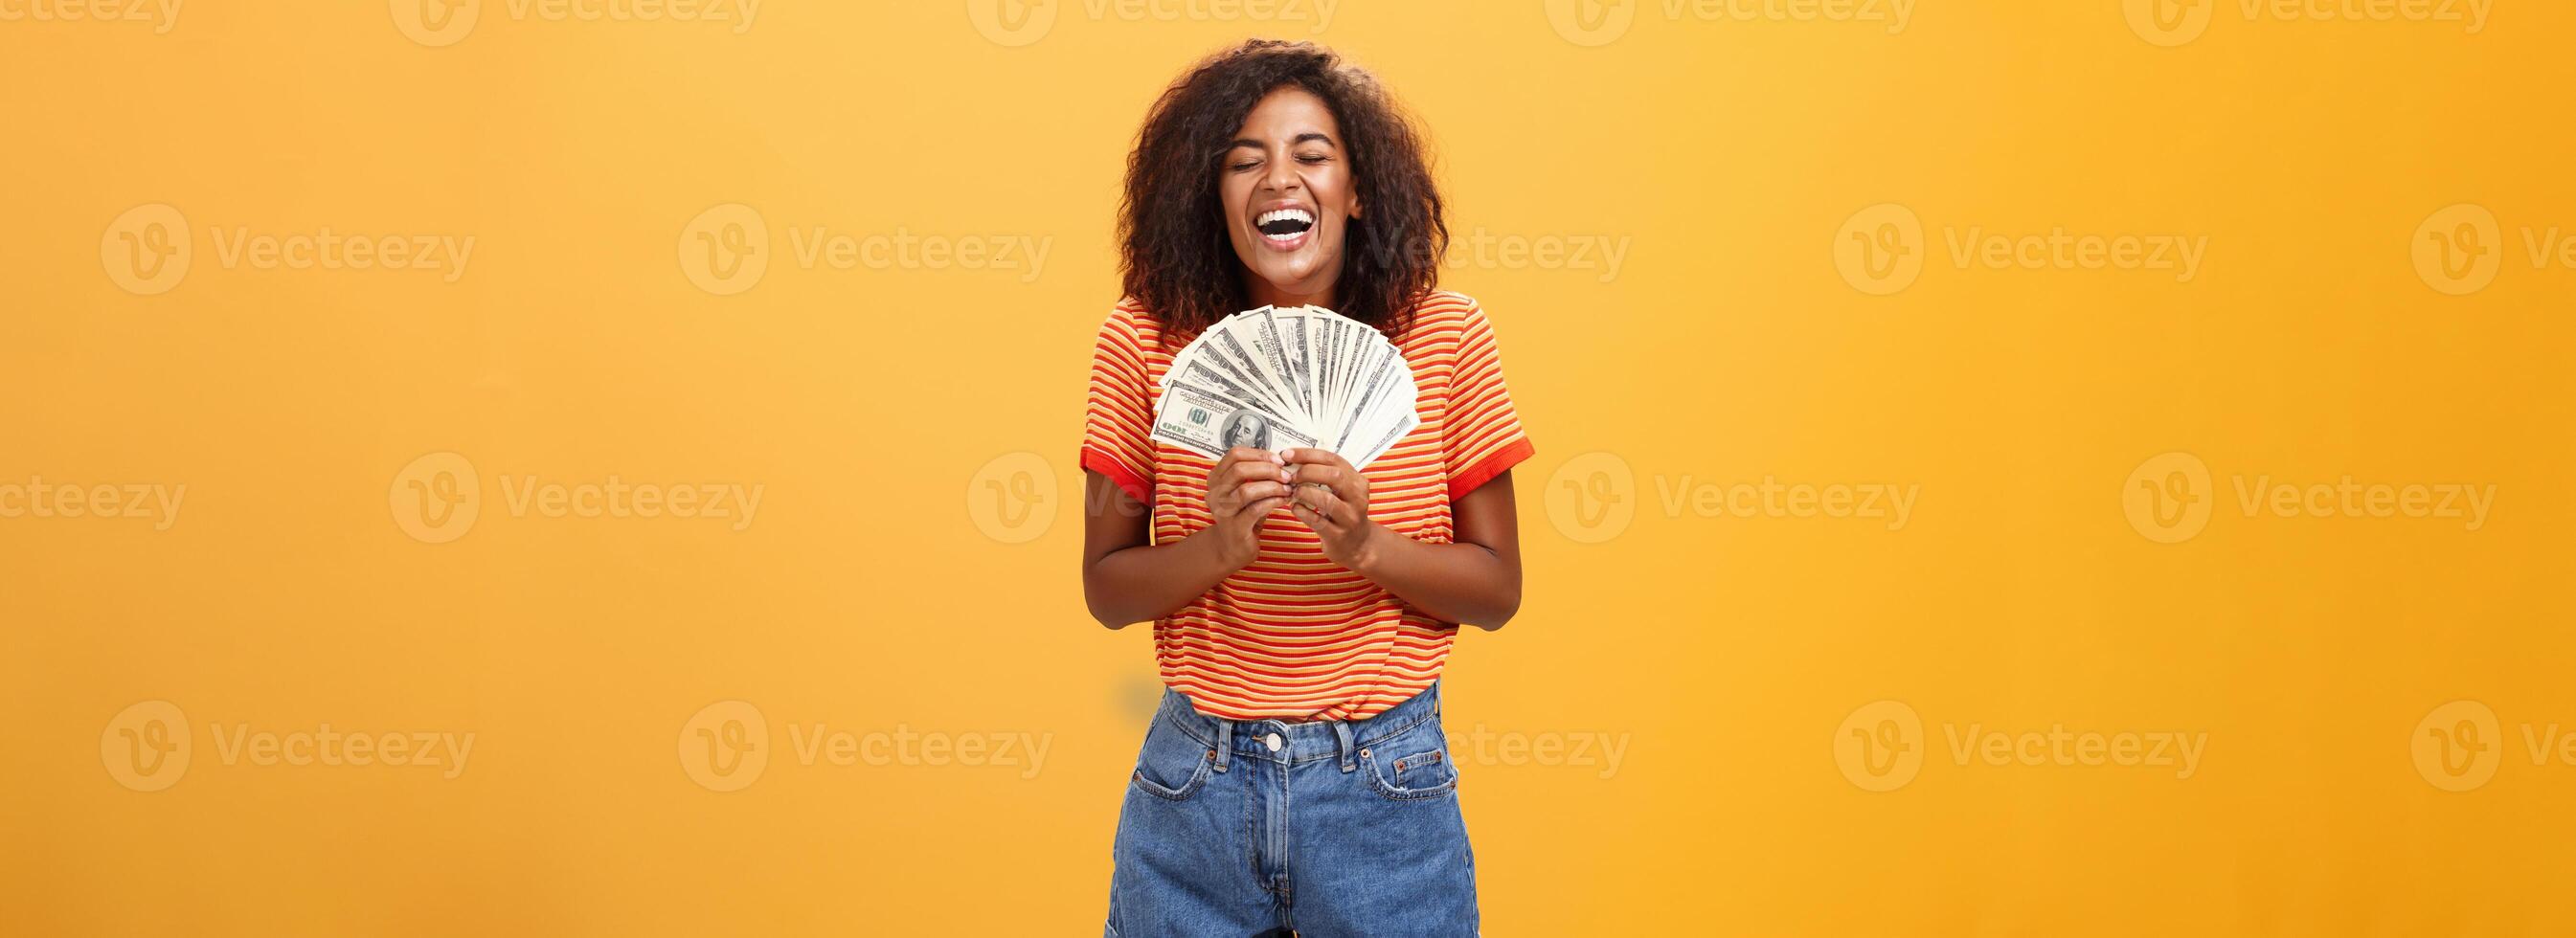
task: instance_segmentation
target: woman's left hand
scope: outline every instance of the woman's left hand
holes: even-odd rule
[[[1367,479],[1339,455],[1317,448],[1296,448],[1285,451],[1284,458],[1293,467],[1291,512],[1319,535],[1325,557],[1349,570],[1360,571],[1368,558],[1369,547],[1380,528],[1368,519],[1369,487]]]

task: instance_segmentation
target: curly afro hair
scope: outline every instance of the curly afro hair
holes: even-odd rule
[[[1393,334],[1403,331],[1415,303],[1437,286],[1438,267],[1450,241],[1442,198],[1433,180],[1422,134],[1370,74],[1313,43],[1255,39],[1209,56],[1177,79],[1151,107],[1128,160],[1119,226],[1123,290],[1176,335],[1190,335],[1249,305],[1240,264],[1225,229],[1217,176],[1237,129],[1264,95],[1285,87],[1301,88],[1323,100],[1338,122],[1364,217],[1352,219],[1336,290],[1340,313]]]

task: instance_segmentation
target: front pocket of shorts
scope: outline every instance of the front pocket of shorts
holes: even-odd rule
[[[1174,802],[1186,800],[1203,787],[1213,770],[1215,751],[1187,734],[1158,719],[1151,725],[1130,783],[1141,792]]]
[[[1371,787],[1380,795],[1391,800],[1408,801],[1439,797],[1453,792],[1458,785],[1458,776],[1445,749],[1432,749],[1382,760],[1381,754],[1371,748],[1361,751],[1362,771]]]

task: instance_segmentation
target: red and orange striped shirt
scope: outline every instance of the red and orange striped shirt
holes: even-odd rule
[[[1372,582],[1327,560],[1315,533],[1283,511],[1263,524],[1258,559],[1153,626],[1156,654],[1163,683],[1189,696],[1205,714],[1222,719],[1367,719],[1429,687],[1438,677],[1458,626],[1429,618]],[[1370,484],[1370,518],[1395,533],[1438,544],[1453,539],[1451,503],[1533,454],[1509,399],[1494,335],[1481,309],[1468,297],[1444,292],[1426,296],[1395,343],[1416,376],[1420,425],[1364,472]],[[1212,524],[1205,491],[1212,459],[1149,439],[1153,406],[1172,358],[1186,342],[1167,344],[1159,322],[1131,300],[1118,305],[1098,331],[1081,462],[1151,508],[1154,543],[1173,543]]]

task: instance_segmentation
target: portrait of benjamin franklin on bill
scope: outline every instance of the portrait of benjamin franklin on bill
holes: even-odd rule
[[[1246,408],[1234,411],[1225,420],[1221,427],[1220,440],[1224,448],[1249,447],[1266,450],[1270,449],[1271,432],[1269,419],[1257,410]]]

